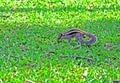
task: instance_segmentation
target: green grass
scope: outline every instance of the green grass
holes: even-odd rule
[[[120,7],[120,3],[118,0],[114,1],[98,0],[97,1],[93,0],[66,0],[62,1],[56,0],[45,0],[41,1],[33,0],[23,1],[25,0],[19,1],[8,1],[2,0],[0,3],[0,82],[9,83],[21,83],[25,82],[48,83],[70,83],[70,82],[74,83],[78,82],[83,83],[112,83],[112,81],[120,79],[120,10],[119,12]],[[81,47],[78,47],[77,42],[73,39],[70,46],[67,42],[67,40],[63,40],[61,43],[57,43],[57,38],[60,32],[61,33],[74,28],[78,28],[84,30],[97,36],[97,42],[89,47],[84,44],[81,45]],[[87,57],[92,59],[92,61],[87,61],[84,59],[62,58],[59,56],[76,56]]]

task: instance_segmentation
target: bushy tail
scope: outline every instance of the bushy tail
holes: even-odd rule
[[[92,34],[88,34],[90,35],[85,35],[88,36],[90,39],[88,41],[84,40],[82,35],[81,37],[80,35],[80,40],[79,38],[80,42],[84,43],[88,45],[92,44],[96,42],[96,36]]]

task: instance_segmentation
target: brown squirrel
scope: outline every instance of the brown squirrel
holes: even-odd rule
[[[60,35],[58,37],[58,42],[63,39],[67,39],[69,44],[71,40],[71,38],[75,37],[78,42],[80,42],[84,43],[88,45],[92,44],[96,42],[96,36],[93,34],[88,33],[82,30],[76,29],[72,29],[64,33],[60,33]],[[84,40],[85,35],[86,36],[90,38],[88,41]]]

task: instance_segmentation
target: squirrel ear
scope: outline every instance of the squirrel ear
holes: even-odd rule
[[[61,33],[60,33],[61,36],[65,35]]]

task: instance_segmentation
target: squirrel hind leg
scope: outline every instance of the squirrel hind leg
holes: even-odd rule
[[[76,40],[79,42],[83,42],[83,40],[81,40],[85,37],[79,34],[76,34]]]

